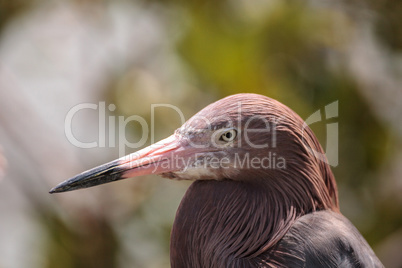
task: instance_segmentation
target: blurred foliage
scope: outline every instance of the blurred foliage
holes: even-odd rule
[[[382,195],[378,190],[383,182],[383,171],[392,158],[400,151],[401,138],[389,124],[377,114],[356,74],[349,69],[350,44],[361,30],[358,25],[360,20],[367,15],[377,38],[384,48],[386,54],[400,56],[402,45],[402,2],[393,0],[375,1],[340,2],[332,6],[310,1],[256,1],[238,0],[216,1],[143,0],[139,1],[119,1],[142,10],[151,10],[157,13],[169,34],[179,28],[177,37],[160,41],[162,48],[154,50],[153,57],[121,63],[109,73],[100,96],[108,102],[116,104],[116,110],[111,111],[111,115],[128,117],[133,114],[141,115],[149,122],[155,119],[156,133],[155,140],[162,139],[180,125],[180,119],[174,112],[161,109],[152,117],[149,107],[151,103],[170,103],[183,109],[186,119],[209,103],[227,95],[243,92],[254,92],[275,98],[295,110],[303,119],[319,109],[325,119],[324,106],[339,99],[339,118],[315,123],[312,127],[325,149],[326,145],[326,123],[339,122],[339,165],[333,168],[340,190],[341,210],[358,228],[374,248],[384,243],[385,238],[402,229],[402,209],[395,195]],[[65,219],[50,209],[38,209],[37,217],[48,235],[45,257],[45,267],[144,267],[144,262],[141,255],[148,247],[160,254],[148,267],[162,267],[166,264],[172,213],[166,216],[167,204],[176,204],[180,197],[170,201],[151,216],[145,211],[153,209],[152,200],[156,200],[167,188],[159,189],[152,183],[142,187],[134,182],[127,182],[125,194],[115,197],[117,191],[110,194],[113,198],[120,199],[111,204],[129,207],[114,218],[107,214],[78,211]],[[36,1],[0,1],[0,30],[4,28],[10,20],[34,8]],[[119,228],[129,228],[133,224],[133,232],[142,232],[146,239],[138,235],[135,239],[148,242],[133,245],[135,252],[123,262],[121,255],[130,254],[124,244],[125,234],[119,233]],[[71,1],[90,15],[90,9],[110,5],[111,1]],[[141,124],[129,124],[127,133],[132,141],[137,140],[141,129]],[[168,50],[178,58],[162,61],[166,66],[160,66],[160,50]],[[173,73],[176,67],[181,74],[168,78],[154,70],[167,69]],[[169,191],[180,195],[185,187],[174,185]],[[183,85],[172,80],[183,79]],[[131,197],[137,201],[128,201]]]
[[[402,48],[402,31],[401,27],[402,1],[387,0],[381,1],[372,0],[368,2],[372,9],[376,12],[375,25],[375,29],[378,35],[383,42],[390,48],[397,51],[401,52]]]
[[[2,29],[5,26],[8,21],[15,17],[19,15],[23,12],[32,8],[35,0],[18,0],[12,1],[4,0],[0,0],[0,34]]]
[[[38,218],[49,233],[50,241],[47,252],[46,261],[43,267],[51,268],[56,267],[64,268],[73,267],[91,267],[108,268],[117,266],[117,254],[119,250],[119,242],[110,223],[107,219],[93,215],[90,211],[80,214],[75,221],[76,226],[70,226],[64,221],[56,216],[55,212],[46,211],[42,211]]]

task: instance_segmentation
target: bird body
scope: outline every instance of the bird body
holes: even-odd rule
[[[372,267],[383,267],[368,244],[353,225],[343,216],[339,213],[328,210],[315,211],[296,218],[286,215],[275,203],[269,204],[273,199],[270,192],[259,185],[245,185],[241,182],[235,183],[226,181],[196,181],[189,188],[177,212],[171,236],[171,265],[176,268],[187,267],[201,268],[206,267],[231,267],[235,268],[246,267]],[[223,189],[231,189],[230,193]]]
[[[324,153],[315,135],[299,116],[286,106],[270,98],[255,94],[238,94],[227,97],[209,105],[191,118],[171,136],[145,149],[85,172],[56,186],[51,192],[63,192],[146,174],[157,174],[172,179],[195,181],[188,189],[178,209],[171,235],[171,264],[172,268],[271,267],[383,267],[365,240],[347,219],[340,214],[336,182]]]

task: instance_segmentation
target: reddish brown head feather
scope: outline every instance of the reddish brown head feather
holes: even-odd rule
[[[324,152],[316,137],[312,131],[296,113],[286,106],[275,100],[258,94],[237,94],[222,99],[206,107],[184,124],[180,131],[188,134],[207,129],[213,130],[222,128],[235,127],[241,132],[233,147],[225,149],[227,155],[234,157],[234,155],[240,156],[240,160],[247,153],[252,157],[262,157],[275,153],[276,157],[281,157],[285,160],[286,168],[257,169],[253,168],[235,167],[237,171],[228,177],[222,174],[221,178],[236,180],[264,179],[268,184],[274,180],[284,184],[288,184],[290,188],[295,188],[296,193],[303,194],[304,198],[311,198],[317,209],[327,209],[338,210],[337,186]],[[256,148],[252,145],[261,145],[266,143],[268,147]],[[245,132],[246,128],[251,131]],[[252,131],[257,129],[262,131]],[[254,174],[255,178],[250,175]]]

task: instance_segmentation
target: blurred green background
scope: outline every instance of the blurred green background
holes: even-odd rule
[[[0,225],[0,268],[29,267],[155,267],[169,267],[169,236],[176,209],[189,183],[172,181],[152,176],[123,181],[81,191],[49,196],[48,190],[60,182],[80,172],[119,157],[119,136],[124,135],[133,143],[142,139],[143,125],[133,121],[123,129],[118,129],[118,116],[139,115],[155,127],[148,134],[147,145],[151,143],[151,132],[156,141],[167,136],[181,125],[180,117],[173,109],[160,107],[151,115],[151,104],[171,104],[180,108],[186,119],[208,104],[230,94],[245,92],[259,93],[277,99],[290,107],[305,119],[319,109],[324,117],[324,106],[339,100],[339,116],[328,121],[323,120],[311,126],[326,149],[326,123],[339,123],[339,164],[333,168],[339,187],[341,210],[360,230],[386,267],[402,267],[402,2],[394,0],[372,1],[253,1],[241,0],[209,1],[147,0],[141,1],[107,0],[65,1],[35,0],[0,0]],[[64,122],[69,111],[78,104],[106,102],[106,141],[104,146],[88,149],[76,147],[67,140]],[[97,142],[103,129],[99,129],[99,109],[84,109],[73,117],[72,130],[78,141]],[[128,154],[137,148],[125,148]]]

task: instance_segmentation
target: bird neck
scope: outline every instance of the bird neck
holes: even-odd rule
[[[171,261],[172,267],[216,267],[217,263],[222,265],[217,267],[226,267],[227,263],[239,264],[246,259],[258,261],[258,256],[267,251],[281,239],[297,218],[315,209],[313,204],[309,204],[309,201],[302,201],[290,194],[286,190],[275,187],[275,183],[271,184],[261,181],[246,182],[229,180],[215,181],[195,181],[187,191],[178,209],[171,236]]]

